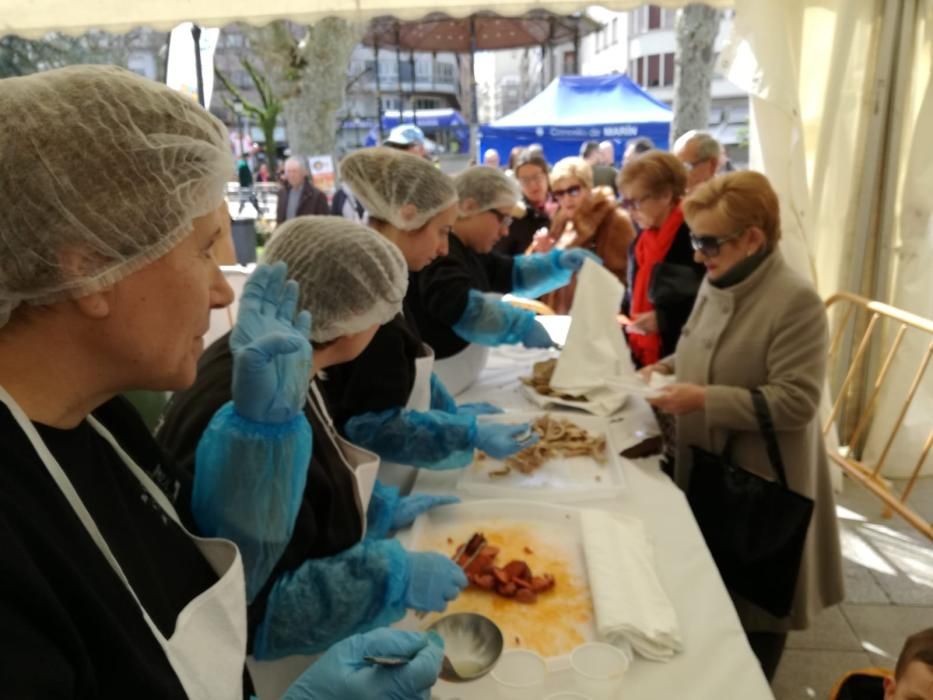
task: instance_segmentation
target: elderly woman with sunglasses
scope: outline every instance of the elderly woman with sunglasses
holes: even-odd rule
[[[818,417],[827,356],[827,319],[822,301],[811,285],[787,265],[777,248],[780,235],[778,198],[765,177],[750,171],[724,175],[698,187],[684,202],[684,213],[691,228],[696,260],[708,270],[691,314],[684,328],[675,354],[646,370],[675,373],[679,383],[667,387],[650,403],[677,418],[677,454],[674,480],[686,490],[691,477],[693,446],[719,454],[731,437],[731,461],[766,478],[773,478],[764,439],[758,427],[750,389],[760,389],[769,407],[790,490],[814,500],[815,506],[806,539],[791,611],[787,617],[777,618],[734,593],[733,599],[751,645],[769,679],[774,674],[789,630],[806,628],[822,610],[843,600],[843,585],[839,542],[827,456]]]
[[[628,263],[628,249],[635,234],[631,221],[619,207],[610,188],[593,188],[593,174],[591,166],[582,158],[572,157],[560,160],[553,168],[550,175],[552,194],[559,205],[547,234],[536,235],[531,247],[530,252],[546,252],[556,248],[562,250],[577,248],[591,251],[602,259],[606,268],[624,282]],[[543,300],[558,313],[568,313],[572,302],[574,283],[545,296]]]
[[[689,235],[689,226],[685,223],[681,203],[686,188],[687,174],[683,164],[673,155],[660,151],[650,151],[626,163],[619,177],[619,188],[623,195],[622,206],[628,210],[640,230],[630,251],[628,289],[622,310],[634,321],[626,327],[629,346],[637,367],[649,365],[674,352],[682,327],[691,312],[704,268],[694,261]]]
[[[406,300],[423,339],[433,348],[437,361],[434,368],[443,385],[456,395],[471,385],[485,365],[489,346],[520,343],[529,348],[550,348],[554,343],[532,311],[518,308],[501,300],[500,295],[511,292],[526,297],[535,297],[566,285],[587,258],[600,262],[597,256],[587,250],[552,251],[546,254],[510,256],[492,251],[495,244],[506,237],[521,194],[514,180],[495,168],[476,166],[466,170],[454,180],[459,200],[459,214],[449,239],[449,252],[421,271],[413,273]]]

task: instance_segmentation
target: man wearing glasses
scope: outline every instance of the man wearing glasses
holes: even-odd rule
[[[717,174],[722,153],[722,147],[712,136],[705,132],[695,130],[691,130],[679,137],[675,142],[672,150],[676,156],[684,165],[687,170],[687,190],[688,194],[699,185],[711,179]]]

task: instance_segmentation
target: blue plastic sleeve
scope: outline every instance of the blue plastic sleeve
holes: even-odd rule
[[[393,486],[387,486],[376,480],[367,511],[367,524],[366,539],[382,539],[386,537],[391,529],[393,520],[400,498],[399,489]]]
[[[352,442],[379,455],[384,460],[421,468],[440,470],[460,468],[472,462],[477,429],[476,417],[466,415],[462,416],[435,410],[423,412],[395,408],[379,412],[372,412],[353,417],[345,425],[346,437]]]
[[[514,258],[513,273],[513,294],[530,298],[536,298],[546,293],[565,286],[569,283],[575,271],[561,268],[559,264],[559,258],[563,251],[555,249],[547,253],[518,256]]]
[[[276,581],[270,593],[264,618],[257,629],[253,652],[257,659],[270,660],[293,654],[314,654],[322,652],[335,643],[349,636],[392,624],[403,617],[406,611],[404,600],[410,577],[408,555],[395,539],[385,540],[366,540],[332,557],[308,560],[295,570],[284,574]]]
[[[254,422],[239,415],[229,401],[217,411],[199,442],[196,452],[192,506],[193,516],[203,536],[227,538],[236,543],[242,555],[246,579],[247,599],[251,602],[264,585],[291,538],[306,484],[311,455],[312,439],[311,428],[304,414],[300,413],[286,423],[268,424]]]
[[[470,342],[490,346],[519,343],[535,321],[535,316],[533,312],[515,307],[490,294],[484,294],[476,290],[470,290],[466,309],[461,317],[452,328],[462,338]]]

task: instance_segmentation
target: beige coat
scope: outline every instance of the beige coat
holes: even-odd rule
[[[707,385],[705,410],[678,417],[676,482],[686,490],[691,470],[691,444],[720,453],[729,432],[736,432],[731,459],[737,464],[768,478],[773,477],[748,390],[757,387],[762,390],[772,414],[790,489],[816,500],[790,617],[779,620],[752,604],[733,595],[744,628],[750,631],[781,631],[806,628],[823,608],[839,603],[844,598],[840,546],[828,462],[818,416],[827,356],[827,322],[823,303],[811,285],[787,266],[779,252],[771,254],[748,278],[729,288],[719,289],[703,281],[693,311],[682,331],[673,364],[679,382]]]

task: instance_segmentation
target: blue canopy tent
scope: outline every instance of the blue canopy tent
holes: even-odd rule
[[[637,137],[649,137],[659,148],[668,148],[672,108],[647,93],[623,74],[599,76],[561,76],[550,83],[545,90],[514,112],[480,128],[480,151],[495,147],[504,161],[513,147],[541,143],[549,161],[553,162],[567,156],[578,155],[582,143],[589,140],[602,141],[607,140],[615,142],[617,155],[621,155],[627,141]]]
[[[415,124],[424,131],[425,135],[449,150],[455,142],[461,152],[468,143],[469,137],[469,126],[460,113],[451,108],[439,108],[437,109],[420,109],[414,112],[407,110],[402,114],[397,110],[388,110],[383,113],[382,122],[383,130],[386,134],[393,128],[401,123],[410,123]],[[366,146],[376,145],[378,136],[376,132],[375,119],[368,120],[371,129],[367,134],[365,141]]]

